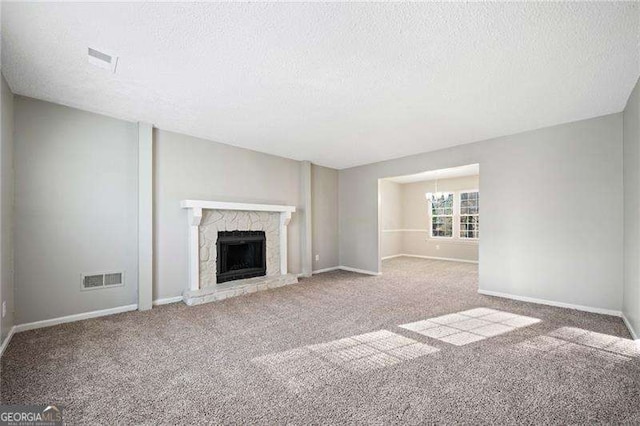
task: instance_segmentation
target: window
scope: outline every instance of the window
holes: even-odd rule
[[[429,194],[431,217],[431,237],[449,238],[453,238],[453,211],[454,193],[436,193],[434,194]]]
[[[442,238],[471,241],[470,240],[479,240],[479,190],[464,190],[466,191],[427,193],[426,196],[429,204],[430,226],[430,238]]]
[[[464,239],[479,239],[479,191],[469,191],[467,192],[460,192],[460,223],[459,232],[460,230],[459,238]]]

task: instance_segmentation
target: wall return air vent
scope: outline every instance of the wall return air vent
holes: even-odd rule
[[[82,290],[89,290],[122,286],[124,285],[124,272],[114,272],[112,273],[96,274],[86,275],[82,274]]]
[[[88,50],[88,61],[92,64],[101,68],[106,69],[114,73],[115,73],[118,61],[118,56],[108,53],[104,51],[89,47]]]

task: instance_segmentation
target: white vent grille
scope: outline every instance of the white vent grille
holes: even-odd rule
[[[104,285],[106,286],[117,285],[122,284],[122,273],[112,273],[108,274],[104,274]]]
[[[83,287],[86,288],[93,288],[105,286],[103,281],[104,275],[89,275],[84,277],[83,282]]]
[[[82,290],[88,290],[120,286],[124,285],[124,272],[111,272],[113,273],[96,274],[86,275],[82,275]]]
[[[115,73],[118,61],[118,57],[109,53],[102,51],[89,47],[87,51],[89,64],[90,63],[94,65],[111,71]]]

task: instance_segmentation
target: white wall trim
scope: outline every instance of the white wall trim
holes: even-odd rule
[[[153,306],[157,306],[174,303],[178,302],[183,301],[183,296],[173,296],[175,297],[161,298],[153,300]]]
[[[478,246],[480,240],[478,239],[463,238],[457,237],[434,237],[430,235],[430,229],[385,229],[380,232],[383,233],[424,233],[428,234],[426,237],[426,241],[436,244],[446,243],[449,244],[454,244],[471,245]]]
[[[640,339],[638,334],[636,333],[627,317],[622,312],[621,316],[632,337],[636,342],[640,343]]]
[[[0,358],[2,357],[11,340],[11,339],[16,332],[16,328],[14,325],[10,330],[5,339],[0,347]]]
[[[467,263],[478,264],[478,261],[461,259],[453,258],[437,257],[420,255],[406,254],[396,254],[398,255],[386,256],[381,259],[384,260],[399,257],[409,257],[425,259],[436,260],[447,261]]]
[[[337,268],[346,271],[352,272],[369,275],[376,276],[381,275],[381,273],[367,270],[360,269],[344,266],[340,266]]]
[[[137,310],[139,306],[136,304],[127,305],[108,309],[93,311],[56,318],[28,323],[25,323],[14,326],[15,332],[18,333],[24,331],[36,329],[72,322],[116,314],[126,312]]]
[[[312,274],[316,274],[328,272],[329,272],[341,269],[340,268],[339,266],[337,266],[333,267],[325,268],[321,269],[312,271]]]
[[[421,232],[428,233],[431,231],[428,229],[385,229],[380,232],[386,233],[397,232]]]
[[[622,312],[620,311],[602,308],[592,307],[561,302],[552,301],[524,296],[519,296],[506,293],[478,289],[479,294],[510,299],[520,301],[551,306],[577,310],[587,312],[607,315],[619,317],[622,317]]]
[[[397,254],[395,255],[391,255],[382,257],[381,260],[385,260],[406,256],[402,254]]]

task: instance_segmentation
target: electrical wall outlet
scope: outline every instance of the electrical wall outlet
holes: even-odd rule
[[[3,301],[2,304],[2,317],[3,319],[6,315],[6,301]]]
[[[436,245],[436,250],[440,250],[440,245]]]
[[[315,256],[315,261],[319,261],[320,260],[320,256],[321,255],[317,254]]]

